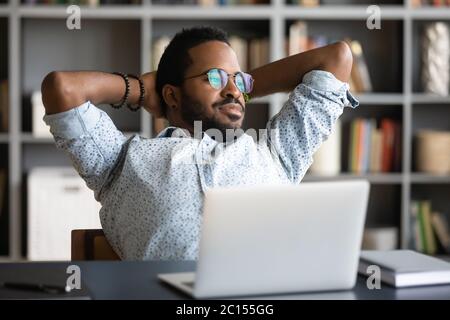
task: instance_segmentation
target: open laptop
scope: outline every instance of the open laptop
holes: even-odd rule
[[[158,274],[159,279],[188,294],[197,298],[206,298],[239,296],[352,289],[356,282],[358,264],[370,186],[368,182],[363,180],[303,183],[295,186],[287,185],[229,188],[215,188],[208,190],[205,196],[199,256],[195,273]]]

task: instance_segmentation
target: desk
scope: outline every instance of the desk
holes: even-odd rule
[[[160,282],[155,276],[159,273],[180,272],[191,271],[195,270],[195,262],[191,261],[177,262],[158,261],[134,262],[82,261],[84,262],[48,262],[0,263],[0,283],[7,281],[27,281],[59,283],[64,284],[69,276],[66,272],[67,267],[72,264],[78,265],[81,270],[81,280],[88,289],[91,297],[97,299],[187,299],[186,295]],[[358,299],[450,299],[450,285],[422,287],[403,289],[395,289],[384,284],[380,290],[369,290],[366,286],[366,278],[358,276],[357,284],[351,291],[337,292],[296,294],[269,296],[245,297],[245,299]],[[0,299],[11,297],[11,291],[0,287]],[[35,297],[25,292],[22,298]]]

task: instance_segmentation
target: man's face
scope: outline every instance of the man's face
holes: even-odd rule
[[[220,129],[224,135],[226,129],[236,129],[241,127],[244,118],[245,110],[245,102],[242,94],[236,86],[234,82],[234,77],[229,77],[229,81],[225,87],[221,89],[214,89],[209,83],[207,75],[203,75],[195,78],[185,80],[181,87],[181,116],[187,125],[193,125],[195,120],[202,120],[202,130],[213,128]],[[213,68],[217,68],[222,69],[229,74],[234,74],[241,70],[235,53],[230,46],[223,42],[219,41],[208,41],[189,50],[189,54],[193,62],[185,72],[185,78],[201,74]]]

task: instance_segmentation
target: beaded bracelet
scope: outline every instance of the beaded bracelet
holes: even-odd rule
[[[140,94],[138,102],[137,107],[133,107],[129,104],[127,104],[127,106],[130,110],[135,112],[140,109],[143,105],[144,101],[145,90],[143,82],[140,77],[137,76],[132,74],[128,74],[127,76],[138,80],[139,84],[140,92]]]
[[[125,93],[120,103],[121,104],[114,105],[116,104],[110,104],[112,108],[118,109],[122,107],[127,101],[129,96],[130,90],[130,86],[128,77],[126,74],[119,72],[114,72],[112,73],[120,76],[124,79],[126,88],[125,91]]]

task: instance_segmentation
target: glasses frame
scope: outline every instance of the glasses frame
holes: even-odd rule
[[[230,77],[233,77],[233,81],[235,85],[242,94],[246,94],[250,93],[253,89],[253,85],[254,81],[253,77],[249,74],[241,71],[239,71],[233,74],[229,74],[224,70],[220,68],[211,68],[206,71],[200,74],[184,78],[183,80],[187,80],[206,75],[208,77],[208,81],[212,88],[216,89],[217,90],[222,90],[228,84]],[[224,71],[222,72],[228,76],[227,80],[225,84],[225,85],[218,89],[213,87],[210,80],[208,74],[213,70]],[[241,74],[245,86],[245,76],[248,76],[250,80],[250,90],[248,91],[241,91],[237,85],[236,82],[236,76],[238,75]]]

